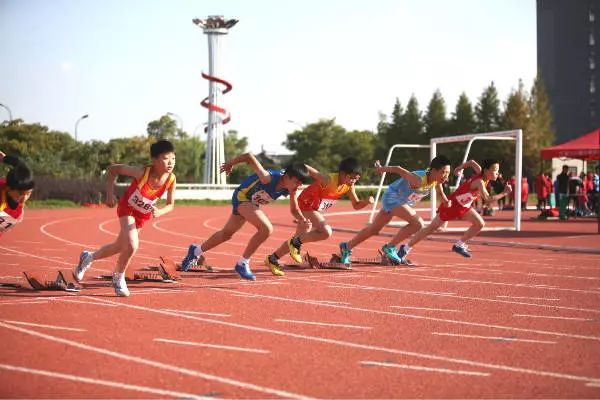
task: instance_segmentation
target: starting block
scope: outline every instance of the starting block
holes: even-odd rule
[[[218,270],[213,267],[206,264],[205,263],[205,259],[204,255],[201,255],[197,261],[195,265],[190,268],[189,268],[187,272],[217,272],[215,271]],[[179,271],[183,271],[180,263],[176,264],[176,270]]]
[[[59,270],[57,277],[53,280],[48,280],[32,273],[24,271],[23,274],[31,289],[36,290],[53,290],[60,291],[77,292],[81,290],[81,287],[71,275],[71,271],[65,271]]]
[[[175,262],[170,258],[161,256],[159,265],[155,266],[149,266],[137,271],[126,271],[125,277],[126,281],[155,281],[168,283],[172,283],[180,279]],[[108,280],[112,280],[112,275],[100,275],[97,279]]]
[[[307,252],[304,257],[304,259],[312,269],[327,269],[348,270],[352,270],[352,266],[341,263],[339,258],[337,259],[332,258],[330,262],[323,263],[318,261],[317,257],[312,256]]]

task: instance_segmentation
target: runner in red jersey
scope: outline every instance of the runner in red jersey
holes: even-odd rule
[[[0,236],[7,232],[23,220],[25,203],[30,197],[33,191],[34,185],[33,176],[31,170],[21,161],[17,157],[4,155],[0,150],[0,162],[13,167],[7,174],[6,178],[0,178]]]
[[[487,159],[483,163],[483,169],[479,164],[472,160],[456,168],[454,172],[460,176],[463,168],[471,167],[476,173],[460,185],[458,189],[449,196],[449,205],[441,205],[438,210],[438,215],[430,224],[416,233],[408,243],[400,246],[398,254],[403,260],[410,250],[420,241],[443,225],[447,221],[459,219],[464,219],[470,222],[471,226],[453,246],[452,250],[466,257],[472,257],[465,243],[478,234],[485,225],[483,218],[473,209],[473,202],[481,197],[484,203],[491,203],[512,193],[512,189],[508,183],[502,193],[492,196],[488,192],[486,188],[487,182],[497,180],[499,169],[499,161]]]
[[[174,207],[175,177],[173,171],[175,164],[175,151],[173,146],[169,141],[161,140],[151,145],[150,149],[152,164],[142,168],[119,164],[113,164],[108,168],[107,187],[107,198],[106,202],[109,207],[114,207],[115,203],[113,192],[114,183],[118,174],[134,178],[132,182],[119,202],[117,212],[120,224],[120,233],[115,241],[102,247],[94,252],[86,251],[81,252],[79,263],[72,274],[78,282],[82,280],[86,271],[91,265],[93,261],[119,254],[113,277],[113,286],[118,296],[128,296],[129,292],[125,280],[125,272],[130,261],[137,250],[139,242],[139,232],[147,220],[158,217],[172,211]],[[155,206],[156,201],[167,191],[166,205],[160,209]]]

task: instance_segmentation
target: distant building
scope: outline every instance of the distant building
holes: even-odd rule
[[[591,131],[600,126],[600,78],[598,72],[600,68],[598,56],[600,52],[600,33],[597,28],[600,21],[600,0],[537,0],[537,61],[538,69],[548,93],[553,117],[553,124],[556,134],[556,143],[561,143]]]

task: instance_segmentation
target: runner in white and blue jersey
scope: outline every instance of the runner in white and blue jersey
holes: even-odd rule
[[[395,246],[422,228],[424,224],[422,219],[412,207],[431,192],[434,187],[444,204],[448,201],[442,189],[442,185],[448,178],[450,171],[450,162],[447,157],[441,155],[436,157],[431,161],[429,169],[425,170],[409,171],[399,166],[381,166],[378,160],[375,164],[376,171],[381,174],[385,172],[397,174],[401,177],[388,186],[382,197],[382,207],[372,223],[355,235],[350,241],[340,243],[340,256],[344,264],[349,264],[353,248],[370,237],[379,233],[383,227],[387,225],[394,216],[405,220],[408,224],[401,229],[390,242],[385,244],[382,248],[383,253],[395,264],[400,264],[404,261],[399,257]]]

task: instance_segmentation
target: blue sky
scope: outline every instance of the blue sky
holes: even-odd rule
[[[233,90],[222,98],[222,104],[232,112],[232,122],[225,127],[248,137],[251,150],[279,151],[286,134],[298,128],[289,119],[301,125],[332,116],[347,129],[375,129],[380,111],[389,115],[397,96],[404,105],[414,92],[423,110],[436,89],[443,93],[449,114],[463,90],[474,104],[484,88],[493,80],[503,101],[521,78],[529,89],[536,71],[536,21],[534,0],[305,0],[301,1],[183,0],[0,0],[0,102],[11,108],[14,117],[47,125],[52,129],[73,132],[76,120],[85,113],[91,116],[78,125],[79,140],[104,139],[144,134],[147,123],[170,111],[182,117],[184,129],[190,133],[207,120],[207,111],[198,104],[208,93],[208,84],[199,75],[208,69],[208,49],[206,35],[190,20],[216,14],[241,20],[223,40],[221,76],[233,84]],[[7,111],[0,108],[0,120],[7,119]]]

